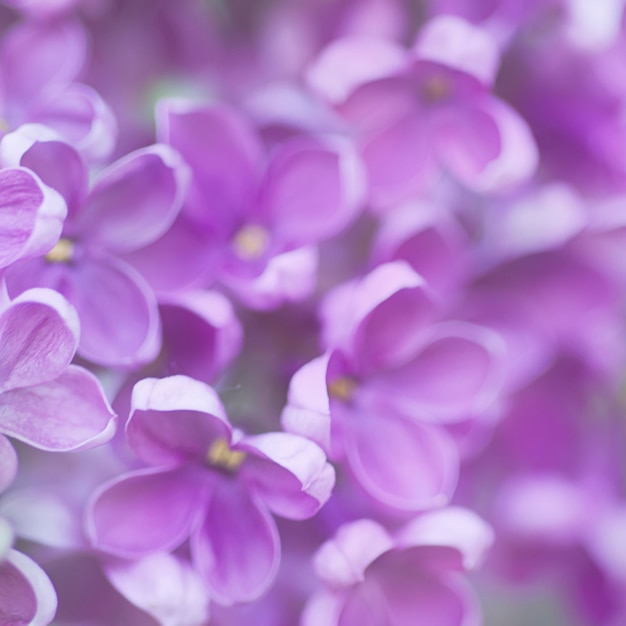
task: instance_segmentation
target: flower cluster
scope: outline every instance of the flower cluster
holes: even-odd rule
[[[623,464],[626,354],[626,72],[626,2],[622,0],[225,0],[0,0],[0,624],[77,626],[498,626],[503,623],[614,626],[626,625],[626,472]]]

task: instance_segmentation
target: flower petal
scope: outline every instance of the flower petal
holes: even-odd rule
[[[107,157],[114,148],[117,135],[117,123],[112,111],[108,105],[96,90],[87,85],[72,82],[64,88],[49,95],[32,111],[31,118],[57,131],[63,138],[74,146],[89,161],[99,161]]]
[[[313,558],[313,566],[318,577],[333,588],[349,587],[363,581],[368,567],[381,555],[394,547],[394,543],[391,537],[381,525],[374,521],[367,519],[362,519],[342,525],[333,538],[320,546]]]
[[[34,386],[10,390],[0,395],[0,431],[43,450],[64,451],[91,448],[102,444],[111,439],[115,431],[116,417],[105,398],[103,390],[97,378],[87,370],[72,365],[53,381]]]
[[[181,559],[166,553],[156,553],[136,561],[110,560],[104,566],[108,579],[120,593],[136,606],[140,607],[155,618],[161,626],[201,626],[207,623],[209,618],[209,599],[203,582],[189,564]]]
[[[328,368],[329,354],[325,354],[307,363],[294,374],[289,385],[288,402],[281,415],[281,422],[284,429],[289,432],[303,436],[315,442],[328,453],[330,449],[331,426],[330,421],[330,407],[326,379],[326,373]]]
[[[89,505],[87,515],[87,534],[95,547],[125,558],[140,558],[156,552],[170,550],[181,544],[188,536],[195,524],[203,502],[203,495],[197,482],[184,470],[161,470],[149,469],[128,473],[105,484],[96,491]]]
[[[12,301],[8,307],[0,314],[0,344],[2,348],[0,359],[0,391],[48,382],[59,376],[69,364],[75,354],[79,330],[76,312],[61,295],[52,290],[39,288],[26,291]]]
[[[213,596],[221,604],[251,601],[261,596],[272,583],[278,569],[280,558],[280,543],[275,523],[263,505],[249,493],[247,487],[240,482],[221,480],[216,482],[214,489],[210,496],[203,522],[191,538],[192,555],[196,566],[208,582]]]
[[[246,212],[258,184],[259,168],[262,161],[262,147],[256,134],[245,118],[226,106],[199,105],[179,100],[166,100],[160,102],[157,112],[158,135],[160,140],[172,145],[182,156],[193,172],[193,181],[188,210],[197,212],[196,218],[228,230],[235,220]],[[210,211],[206,211],[208,198],[210,203]]]
[[[324,49],[307,71],[307,82],[313,89],[334,103],[341,103],[356,89],[363,84],[401,72],[407,67],[409,60],[407,52],[401,47],[383,38],[354,36],[337,39]]]
[[[170,464],[179,464],[190,458],[204,459],[213,441],[224,438],[229,443],[231,438],[231,428],[224,409],[219,398],[212,388],[202,382],[180,375],[161,379],[148,378],[137,383],[133,389],[131,405],[131,416],[127,425],[127,435],[130,444],[138,455],[146,462],[159,465]]]
[[[459,507],[447,507],[439,510],[427,512],[409,523],[396,534],[395,540],[398,547],[407,548],[421,546],[428,546],[452,549],[458,555],[452,560],[444,560],[443,565],[448,569],[472,569],[480,564],[494,540],[494,533],[491,527],[472,511]],[[426,558],[433,558],[436,553],[430,552]]]
[[[501,385],[501,373],[499,367],[499,358],[504,354],[504,347],[500,337],[488,329],[461,322],[448,322],[435,325],[421,337],[424,342],[410,362],[378,374],[366,391],[384,399],[383,403],[393,408],[401,415],[419,418],[435,417],[440,420],[454,420],[465,418],[471,412],[483,410],[493,401]]]
[[[245,437],[237,443],[237,448],[248,453],[247,460],[241,470],[241,475],[253,488],[273,513],[292,519],[306,519],[314,515],[329,498],[335,483],[335,471],[327,461],[323,450],[314,443],[294,434],[277,432],[254,436]]]
[[[174,221],[181,207],[186,187],[188,172],[179,155],[167,145],[157,144],[134,152],[117,161],[103,172],[91,192],[84,209],[80,214],[77,226],[90,246],[100,247],[114,253],[125,253],[141,248],[153,242],[163,235]]]
[[[57,599],[55,591],[49,578],[37,564],[22,553],[11,550],[6,559],[0,562],[0,624],[28,624],[28,626],[46,626],[51,623],[55,615],[57,606]]]
[[[317,242],[337,234],[354,218],[363,201],[365,193],[365,171],[355,152],[347,142],[316,144],[299,140],[284,144],[275,152],[267,173],[261,193],[262,210],[266,211],[274,223],[274,236],[289,247],[297,247]]]
[[[21,258],[29,258],[45,253],[52,248],[60,236],[67,210],[62,198],[51,189],[47,187],[31,172],[21,168],[8,168],[0,171],[0,188],[2,192],[0,199],[0,268],[5,267]]]
[[[5,437],[0,434],[0,493],[6,489],[13,481],[17,474],[18,466],[18,460],[17,455],[10,441]],[[0,548],[0,561],[2,558],[2,551]],[[0,547],[2,543],[0,539]]]
[[[160,322],[156,298],[142,277],[131,267],[112,258],[104,259],[87,259],[73,266],[67,276],[73,283],[72,301],[78,312],[81,324],[81,337],[78,352],[86,358],[100,364],[111,366],[132,367],[150,361],[156,357],[160,348]]]
[[[487,86],[491,85],[499,66],[500,56],[497,43],[487,32],[457,16],[445,15],[434,18],[426,24],[419,34],[414,50],[414,54],[418,59],[434,62],[474,76]]]
[[[442,430],[423,424],[390,416],[376,417],[362,412],[357,416],[350,415],[342,425],[343,444],[350,467],[359,483],[370,495],[383,504],[398,509],[414,511],[441,506],[447,503],[453,492],[458,478],[459,463],[458,454],[451,440]]]

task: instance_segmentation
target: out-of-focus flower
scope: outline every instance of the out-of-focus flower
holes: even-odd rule
[[[317,626],[322,623],[331,626],[408,626],[425,623],[435,626],[461,626],[478,623],[477,601],[460,572],[476,567],[493,541],[493,532],[478,516],[462,508],[447,508],[418,517],[392,536],[373,520],[360,520],[343,525],[333,538],[320,547],[314,559],[315,571],[328,588],[313,596],[306,608],[301,622],[302,626]]]
[[[95,362],[110,366],[131,367],[153,360],[160,348],[160,325],[156,299],[150,288],[136,270],[123,259],[125,255],[148,245],[168,229],[180,209],[185,190],[186,170],[178,155],[166,145],[155,145],[135,152],[104,169],[88,192],[88,169],[80,156],[71,146],[56,139],[40,127],[27,126],[3,138],[0,149],[5,160],[29,166],[66,198],[68,213],[61,239],[44,257],[13,265],[7,276],[9,291],[16,294],[32,286],[45,286],[58,290],[76,307],[81,321],[80,355]]]

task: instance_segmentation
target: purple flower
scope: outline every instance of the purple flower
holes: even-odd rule
[[[487,329],[461,322],[441,322],[434,324],[436,312],[423,279],[402,262],[383,264],[361,280],[340,287],[328,298],[323,309],[326,341],[331,351],[302,367],[291,380],[288,404],[281,417],[286,430],[307,436],[325,448],[333,459],[344,458],[362,487],[377,500],[388,506],[412,511],[446,504],[455,487],[458,473],[458,453],[443,426],[484,410],[494,398],[499,386],[496,364],[501,348],[499,338]]]
[[[316,626],[323,624],[330,626],[412,626],[418,624],[433,626],[460,626],[479,623],[479,611],[476,599],[460,572],[475,568],[494,539],[491,529],[472,512],[459,508],[449,508],[420,516],[392,536],[373,520],[364,519],[346,524],[339,529],[334,538],[322,545],[313,559],[316,573],[328,588],[312,596],[303,615],[302,626]]]
[[[135,453],[153,467],[132,472],[106,484],[95,493],[89,508],[87,522],[88,534],[97,548],[128,558],[138,558],[163,550],[172,550],[190,536],[192,557],[196,567],[203,576],[214,598],[222,603],[252,600],[260,596],[271,584],[279,564],[280,545],[277,529],[269,511],[292,520],[312,517],[328,498],[334,483],[334,472],[318,446],[298,436],[280,432],[246,437],[232,430],[218,397],[210,387],[181,375],[163,379],[145,379],[134,386],[132,402],[133,411],[127,425],[128,440]]]
[[[393,42],[375,38],[359,37],[334,40],[321,54],[309,71],[309,83],[338,107],[339,111],[360,138],[361,151],[368,170],[372,202],[382,208],[413,198],[428,186],[443,167],[468,187],[481,191],[507,188],[526,180],[534,173],[538,159],[537,149],[529,129],[519,115],[501,100],[491,95],[490,90],[499,62],[498,46],[487,33],[457,17],[445,16],[434,19],[423,28],[413,49],[406,51]]]
[[[247,306],[264,309],[276,307],[284,301],[300,300],[313,291],[317,263],[315,244],[338,233],[346,227],[360,209],[364,193],[364,179],[360,162],[348,142],[337,138],[294,137],[273,148],[271,156],[267,156],[258,134],[245,117],[225,106],[196,105],[178,101],[165,101],[158,109],[159,137],[179,151],[194,173],[189,196],[180,217],[170,232],[145,253],[150,255],[146,267],[157,288],[166,288],[196,281],[203,277],[216,277],[231,289]],[[176,252],[184,245],[190,253],[183,257]],[[148,263],[156,257],[158,263]]]
[[[186,171],[177,154],[167,146],[157,145],[139,150],[114,163],[102,172],[88,192],[88,169],[80,156],[71,146],[57,140],[43,129],[29,125],[5,137],[0,146],[3,158],[32,168],[50,185],[62,193],[68,205],[68,217],[64,225],[62,238],[45,257],[14,265],[7,275],[9,291],[16,294],[32,286],[45,286],[58,290],[77,308],[81,324],[80,355],[100,364],[123,367],[132,367],[153,359],[160,349],[160,325],[156,298],[143,278],[123,257],[149,244],[165,232],[177,215],[185,188]]]

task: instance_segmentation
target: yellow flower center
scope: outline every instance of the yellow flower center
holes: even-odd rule
[[[206,458],[208,464],[214,467],[232,472],[236,471],[241,465],[246,458],[246,454],[240,451],[232,450],[225,439],[217,439],[210,447],[207,453]]]
[[[238,230],[232,240],[232,245],[236,254],[242,259],[247,260],[252,260],[257,259],[265,253],[269,245],[270,237],[267,229],[262,226],[255,224],[250,224],[244,226]]]
[[[45,255],[45,260],[51,263],[67,263],[72,260],[74,252],[74,244],[69,239],[61,238],[54,247],[54,248]]]
[[[344,402],[350,401],[356,389],[357,385],[355,380],[345,375],[334,380],[328,384],[328,392],[331,397]]]
[[[449,81],[444,77],[440,75],[434,75],[425,80],[425,81],[420,87],[420,93],[422,98],[426,101],[432,103],[439,102],[446,99],[451,95],[452,89]]]

